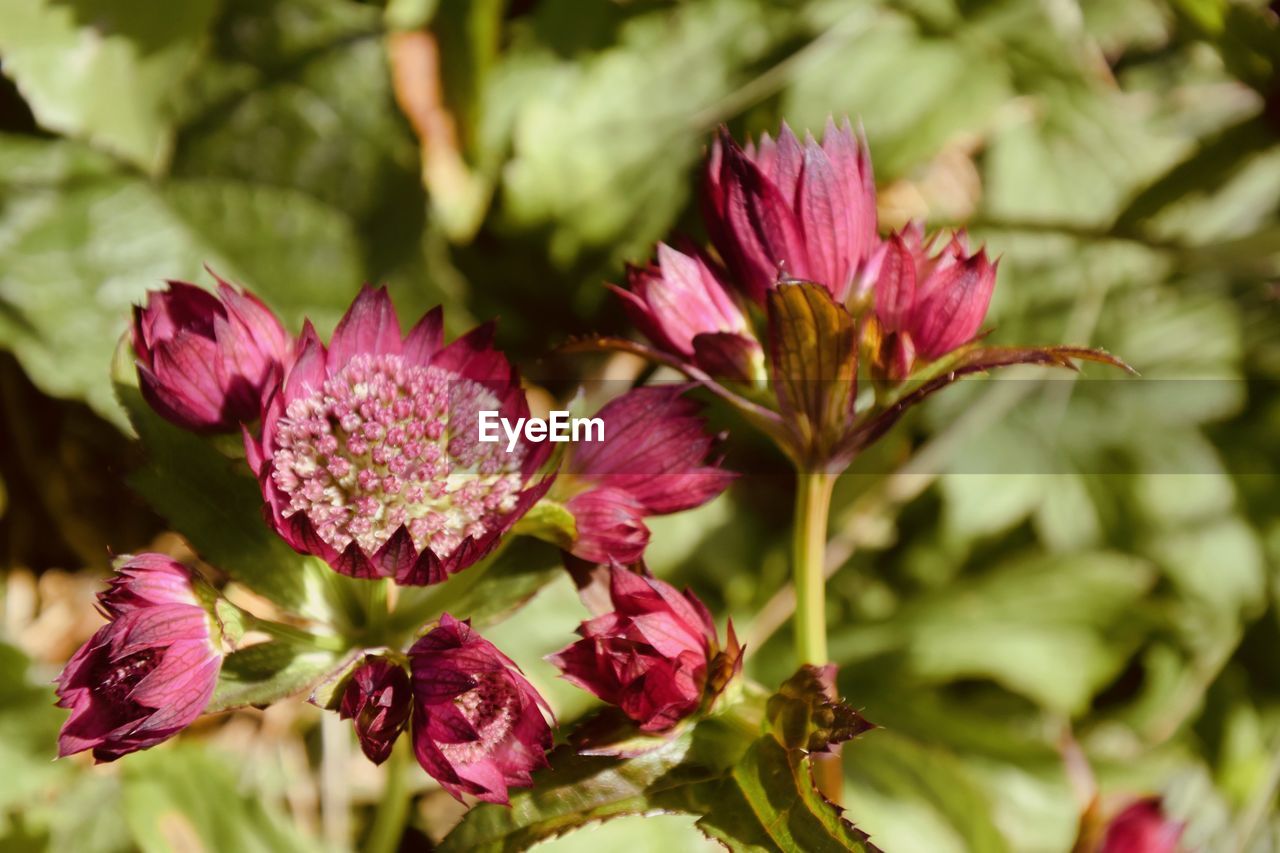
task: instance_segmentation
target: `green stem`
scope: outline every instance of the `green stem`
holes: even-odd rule
[[[793,568],[796,597],[795,632],[796,650],[799,663],[822,666],[828,663],[825,599],[825,564],[829,510],[835,478],[831,473],[800,471],[798,476],[793,548]],[[830,802],[839,804],[842,798],[844,773],[838,747],[827,753],[816,753],[811,756],[813,776],[818,791]],[[834,694],[834,683],[828,687]]]
[[[251,629],[263,632],[277,639],[308,645],[320,649],[339,652],[345,651],[351,646],[344,638],[334,635],[319,635],[296,627],[249,615],[248,625]]]
[[[382,795],[378,803],[373,822],[365,847],[366,853],[394,853],[399,847],[408,814],[412,796],[405,779],[408,750],[408,739],[402,736],[395,744],[386,765],[386,780]]]
[[[797,657],[801,664],[824,665],[828,659],[825,610],[825,557],[828,517],[834,479],[832,474],[800,472],[798,476],[793,546],[793,572],[796,594],[795,636]]]
[[[389,614],[388,609],[388,588],[390,581],[385,579],[368,581],[369,587],[367,593],[366,610],[366,637],[369,643],[381,643],[385,638]]]

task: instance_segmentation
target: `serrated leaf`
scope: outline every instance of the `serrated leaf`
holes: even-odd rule
[[[338,653],[291,642],[274,640],[255,644],[238,650],[224,658],[217,685],[205,713],[214,713],[244,706],[262,706],[310,690],[328,674],[342,666],[342,656]]]
[[[813,784],[800,751],[788,749],[771,736],[758,739],[734,766],[731,776],[711,794],[712,804],[707,814],[698,821],[698,826],[733,851],[766,851],[820,853],[835,853],[839,851],[877,851],[866,835],[842,817],[839,810],[820,795]]]
[[[289,612],[346,628],[358,623],[358,581],[338,574],[319,561],[296,553],[266,525],[261,513],[261,490],[243,462],[226,458],[201,438],[169,424],[152,411],[134,385],[116,383],[117,394],[142,441],[149,461],[130,476],[130,483],[173,528],[184,535],[204,559]]]
[[[666,811],[687,811],[684,801],[695,783],[716,779],[728,769],[750,741],[742,733],[714,719],[690,728],[658,748],[628,759],[578,755],[569,747],[562,747],[550,754],[551,767],[534,775],[534,787],[513,793],[510,807],[485,804],[472,808],[460,825],[447,836],[438,850],[474,853],[520,849],[590,823],[622,815]]]
[[[4,57],[4,70],[15,82],[43,128],[88,139],[151,173],[162,172],[172,146],[174,81],[181,79],[194,65],[217,7],[214,0],[193,0],[173,6],[160,15],[150,4],[135,2],[76,4],[39,0],[5,0],[0,5],[0,52]]]

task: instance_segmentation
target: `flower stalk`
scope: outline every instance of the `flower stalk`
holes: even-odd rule
[[[827,524],[835,475],[821,472],[812,473],[800,472],[797,477],[797,490],[793,545],[793,569],[797,603],[795,622],[795,638],[798,663],[820,666],[828,661],[825,610],[824,568]]]
[[[793,571],[796,594],[795,638],[798,663],[823,667],[828,661],[825,603],[825,556],[829,510],[836,475],[825,472],[808,472],[800,470],[797,475],[796,508],[793,535]],[[815,753],[811,757],[814,780],[819,791],[830,802],[839,804],[843,787],[843,773],[839,750],[835,749],[828,753]],[[826,687],[835,699],[834,682]]]

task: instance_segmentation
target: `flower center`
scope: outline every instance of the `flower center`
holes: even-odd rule
[[[275,484],[290,497],[286,516],[303,511],[322,540],[341,553],[354,541],[367,555],[375,552],[403,525],[419,551],[429,548],[440,557],[450,555],[467,536],[480,537],[505,513],[513,510],[522,481],[520,470],[524,448],[507,453],[501,443],[480,443],[475,429],[479,410],[498,410],[498,399],[483,386],[439,369],[405,363],[399,355],[357,355],[310,396],[292,401],[278,425],[273,456]]]
[[[133,711],[141,707],[128,696],[143,678],[160,663],[160,648],[147,648],[115,661],[109,661],[97,679],[97,686],[93,691],[112,706]]]
[[[480,676],[475,687],[456,697],[453,701],[462,716],[472,725],[478,736],[478,740],[459,743],[440,743],[439,748],[452,763],[470,763],[480,759],[491,753],[496,746],[506,739],[515,723],[515,708],[518,703],[517,691],[510,679],[501,673],[494,672]]]

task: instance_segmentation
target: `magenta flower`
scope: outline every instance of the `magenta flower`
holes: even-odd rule
[[[339,708],[340,718],[353,720],[355,730],[363,752],[375,764],[381,764],[389,757],[395,742],[409,721],[412,705],[412,691],[408,674],[403,666],[385,657],[368,655],[350,675],[343,690]]]
[[[546,457],[549,445],[521,444],[509,453],[503,443],[481,443],[477,435],[478,412],[491,409],[510,419],[528,417],[529,410],[515,370],[491,345],[493,324],[480,327],[442,347],[442,311],[430,311],[404,339],[388,294],[365,286],[325,347],[308,324],[286,377],[266,408],[260,437],[246,437],[247,457],[260,480],[272,526],[295,550],[322,557],[338,572],[360,578],[390,577],[403,584],[435,584],[484,556],[551,484],[547,481],[525,488]]]
[[[164,418],[186,429],[203,432],[233,431],[239,423],[256,421],[260,415],[264,392],[276,378],[292,342],[274,314],[259,299],[219,279],[217,296],[193,285],[171,280],[168,291],[149,292],[146,307],[135,307],[132,335],[141,392],[150,405]]]
[[[990,262],[982,250],[969,256],[964,232],[958,232],[937,255],[930,255],[932,240],[924,241],[922,227],[913,225],[890,237],[883,246],[875,288],[875,312],[885,338],[881,346],[888,375],[895,380],[906,379],[917,359],[932,361],[973,340],[985,317],[995,284],[997,263]]]
[[[845,300],[860,270],[878,244],[874,181],[867,147],[846,121],[839,128],[829,119],[820,145],[809,134],[802,145],[785,123],[776,142],[765,134],[757,147],[749,142],[744,151],[723,128],[711,151],[706,174],[703,209],[711,240],[732,273],[736,284],[758,302],[763,302],[766,291],[780,279],[800,279],[823,284],[838,302]]]
[[[542,711],[550,715],[550,708],[511,660],[469,626],[445,613],[439,626],[417,641],[409,652],[414,692],[413,735],[415,752],[421,766],[458,800],[468,793],[483,801],[507,804],[509,787],[531,785],[531,771],[548,764],[545,754],[552,744],[552,734]]]
[[[1179,848],[1179,843],[1184,827],[1182,823],[1172,820],[1164,814],[1159,797],[1152,797],[1134,802],[1113,818],[1107,829],[1098,853],[1175,853]]]
[[[610,575],[610,594],[614,611],[582,623],[577,632],[584,638],[548,658],[570,682],[621,708],[645,732],[665,731],[700,708],[709,692],[714,694],[741,665],[741,652],[729,626],[730,646],[721,653],[713,621],[705,606],[690,592],[681,593],[665,582],[613,565]]]
[[[686,386],[636,388],[606,404],[597,415],[604,423],[604,441],[573,444],[564,462],[557,492],[575,518],[578,536],[571,552],[580,558],[598,563],[639,561],[650,536],[642,518],[689,510],[710,500],[725,490],[737,475],[706,461],[716,437],[705,434],[696,403],[681,397]]]
[[[124,561],[108,589],[98,595],[102,610],[111,619],[68,662],[57,682],[58,706],[72,710],[59,735],[59,757],[91,749],[97,762],[106,762],[162,742],[193,722],[205,708],[214,690],[221,665],[220,632],[203,601],[194,577],[181,565],[159,554],[143,554]]]
[[[609,285],[621,299],[624,309],[643,334],[658,347],[686,361],[693,361],[709,373],[737,379],[750,379],[762,372],[762,352],[744,310],[726,288],[720,268],[696,250],[684,253],[660,242],[657,251],[657,263],[643,268],[633,267],[628,270],[628,290]]]

